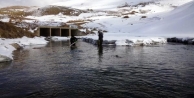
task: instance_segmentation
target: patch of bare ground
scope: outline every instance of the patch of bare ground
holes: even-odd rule
[[[80,20],[82,19],[78,20],[70,20],[65,23],[68,24],[72,24],[77,26],[79,30],[80,29],[84,29],[82,28],[84,27],[80,26],[86,23],[91,22],[93,21],[89,19],[85,20]]]
[[[76,9],[71,8],[62,6],[46,6],[48,7],[40,8],[37,10],[42,13],[40,14],[43,15],[56,15],[60,13],[62,13],[64,15],[77,16],[81,14],[81,13],[85,13],[87,11]],[[37,11],[34,11],[35,14]]]
[[[3,15],[7,15],[13,17],[18,17],[30,15],[33,13],[29,11],[26,11],[32,7],[22,6],[10,6],[8,7],[0,8],[0,14]]]

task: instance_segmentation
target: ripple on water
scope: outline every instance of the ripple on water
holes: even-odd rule
[[[193,93],[194,91],[194,69],[193,62],[194,50],[193,46],[177,45],[168,45],[168,44],[155,47],[113,47],[103,46],[103,49],[99,51],[97,47],[93,45],[79,41],[76,48],[72,49],[67,46],[69,42],[58,42],[50,43],[45,47],[38,49],[33,49],[17,51],[15,53],[14,61],[10,64],[5,64],[0,67],[0,97],[25,97],[29,98],[34,97],[76,97],[91,98],[100,97],[133,98],[139,97],[140,98],[175,98],[173,97],[180,98],[194,97]]]

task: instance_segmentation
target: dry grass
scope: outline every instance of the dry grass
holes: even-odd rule
[[[28,9],[31,7],[21,6],[8,6],[10,7],[5,7],[0,9],[0,14],[5,15],[11,16],[14,17],[21,17],[26,15],[28,13],[23,10]]]
[[[70,20],[66,22],[69,23],[86,23],[88,21],[93,21],[89,19],[85,20],[80,19],[78,20]]]
[[[132,11],[129,13],[127,13],[133,15],[139,12],[135,11]]]
[[[148,2],[141,2],[135,5],[130,5],[127,3],[123,4],[125,5],[119,6],[118,7],[118,8],[131,7],[139,7],[140,6],[145,7],[145,6],[150,4],[155,2],[150,2],[152,1]]]
[[[28,31],[26,31],[18,27],[16,27],[12,24],[10,23],[6,23],[0,22],[0,37],[3,38],[19,38],[25,36],[30,37],[34,37],[34,34]]]
[[[26,6],[11,6],[2,8],[1,9],[9,10],[12,9],[21,9],[30,8]]]
[[[86,11],[75,9],[70,8],[66,7],[54,6],[50,6],[42,8],[38,8],[37,10],[31,11],[25,11],[25,9],[30,9],[30,7],[22,6],[9,6],[11,7],[0,8],[0,14],[5,15],[7,15],[11,17],[20,17],[32,15],[36,13],[37,13],[37,11],[41,13],[41,15],[56,15],[60,13],[63,13],[65,15],[77,16],[82,13],[86,12]]]
[[[49,6],[44,8],[38,9],[41,11],[42,15],[56,15],[60,13],[64,14],[65,15],[77,16],[80,15],[80,14],[85,12],[86,11],[76,9],[68,8],[68,7],[54,6]]]
[[[151,1],[149,2],[142,2],[135,5],[133,6],[135,7],[142,6],[140,7],[145,7],[145,6],[153,3],[155,3]]]
[[[93,21],[89,19],[85,20],[80,20],[82,19],[78,20],[70,20],[65,23],[69,24],[73,24],[77,26],[79,30],[80,29],[84,29],[82,28],[84,27],[80,26],[86,23],[88,23],[89,20],[90,22]]]

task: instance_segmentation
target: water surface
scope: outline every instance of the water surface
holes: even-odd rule
[[[54,98],[173,98],[190,98],[194,97],[194,59],[193,61],[194,53],[194,46],[177,44],[168,44],[149,47],[138,47],[116,46],[104,46],[100,49],[93,45],[80,41],[77,43],[77,47],[70,48],[68,40],[67,42],[50,42],[46,47],[36,48],[39,46],[28,47],[28,49],[20,50],[14,52],[14,61],[10,63],[0,63],[0,97],[5,98],[33,98],[37,97]]]

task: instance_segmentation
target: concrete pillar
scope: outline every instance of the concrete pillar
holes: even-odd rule
[[[38,35],[40,38],[40,27],[38,27]]]
[[[69,28],[69,37],[71,37],[71,28]]]
[[[49,31],[50,34],[50,38],[51,36],[51,32],[52,34],[51,29],[50,27],[50,33]]]
[[[61,27],[60,29],[59,27],[60,31],[59,32],[60,34],[59,34],[61,38]]]

